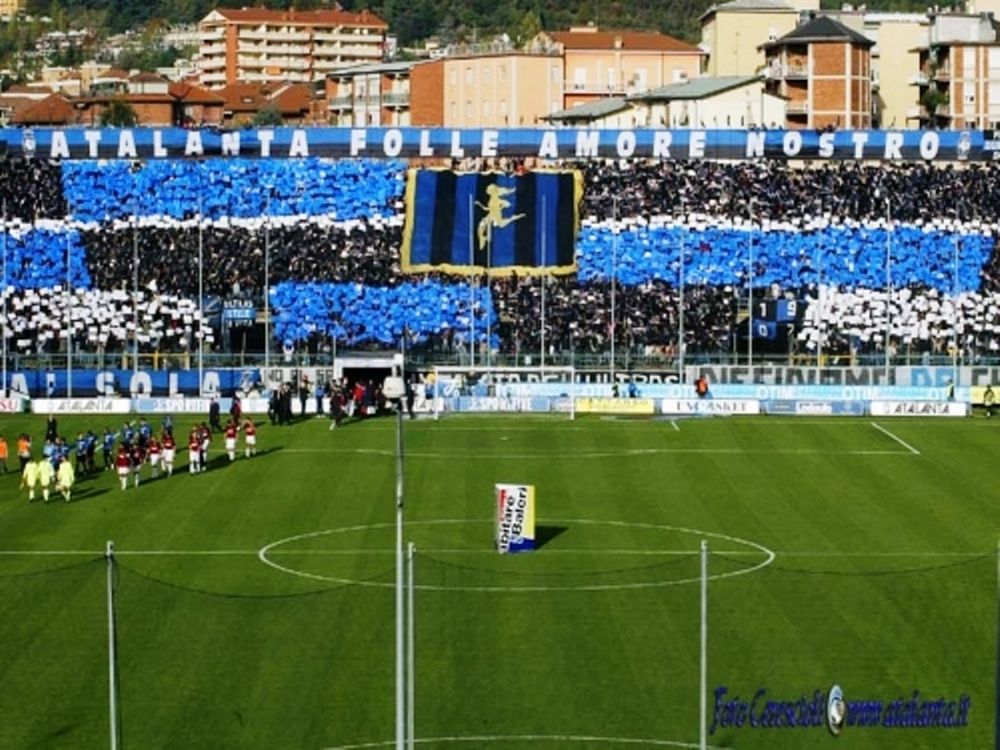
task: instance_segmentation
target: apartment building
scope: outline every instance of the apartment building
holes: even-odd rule
[[[872,127],[871,55],[872,41],[862,34],[827,16],[817,16],[776,40],[762,45],[766,60],[765,76],[768,80],[767,91],[788,98],[785,126],[791,128],[822,128],[829,127],[862,129]]]
[[[386,22],[366,10],[359,12],[336,10],[299,11],[258,8],[225,9],[212,10],[199,24],[200,47],[196,63],[201,70],[201,84],[210,88],[220,88],[237,82],[264,83],[280,82],[309,83],[325,80],[327,74],[345,67],[381,61],[384,55],[387,27]]]
[[[411,72],[414,62],[393,62],[350,67],[327,75],[325,92],[328,112],[328,122],[332,125],[343,127],[390,126],[401,127],[411,125]]]
[[[922,127],[1000,129],[1000,44],[992,17],[984,13],[980,15],[952,14],[931,16],[927,43],[916,48],[919,59],[919,70],[910,81],[919,93],[919,105],[913,108],[910,118]]]
[[[506,52],[465,57],[445,57],[414,65],[410,74],[410,89],[412,93],[410,108],[411,125],[439,126],[457,128],[534,126],[550,114],[561,109],[564,98],[563,82],[564,70],[562,58],[555,54]]]
[[[697,77],[701,71],[704,54],[699,48],[686,42],[658,32],[617,30],[604,30],[595,25],[571,27],[568,31],[541,32],[532,43],[531,50],[558,54],[562,59],[566,79],[562,81],[563,97],[559,109],[566,109],[602,98],[621,96]]]
[[[784,0],[732,0],[725,3],[710,6],[699,18],[701,29],[700,49],[706,54],[704,73],[709,76],[753,76],[760,73],[765,63],[765,56],[761,45],[775,40],[795,29],[799,21],[800,11]]]

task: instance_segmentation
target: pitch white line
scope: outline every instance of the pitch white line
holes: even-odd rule
[[[493,735],[414,738],[414,744],[432,744],[455,743],[469,744],[476,743],[541,742],[569,742],[611,745],[635,745],[694,749],[699,747],[699,743],[642,738],[601,737],[585,735],[546,735],[524,734],[522,735]],[[376,748],[393,746],[395,741],[389,740],[334,746],[323,748],[323,750],[366,750]],[[712,750],[723,750],[717,746],[707,745]]]
[[[873,427],[905,448],[913,455],[920,455],[920,451],[887,429],[882,427],[874,421],[870,423]]]
[[[591,525],[646,529],[664,532],[690,534],[745,546],[757,551],[764,559],[760,562],[745,568],[712,575],[709,580],[719,580],[750,574],[768,566],[775,560],[775,553],[766,547],[753,541],[722,533],[662,524],[584,519],[548,519],[548,522],[570,525]],[[308,579],[376,588],[394,588],[394,583],[315,574],[282,565],[269,557],[270,553],[274,548],[306,539],[350,532],[392,528],[392,523],[376,523],[307,532],[275,541],[262,547],[257,554],[261,562],[281,572]],[[594,584],[574,586],[468,586],[416,585],[415,589],[427,591],[471,591],[491,593],[520,593],[531,592],[631,590],[668,587],[698,582],[699,577],[660,581],[607,584]],[[494,522],[471,519],[436,519],[424,521],[410,521],[407,526],[428,525],[445,525]]]
[[[678,432],[681,430],[680,429],[676,421],[677,420],[670,420],[670,423],[674,431]]]
[[[524,454],[502,453],[450,453],[407,451],[406,458],[453,460],[457,459],[500,460],[559,460],[609,458],[665,454],[720,455],[842,455],[849,456],[908,455],[907,451],[893,450],[853,450],[833,451],[817,449],[754,449],[730,448],[693,448],[638,448],[613,451],[581,451],[562,453],[542,453]],[[301,454],[347,454],[395,457],[394,450],[367,448],[332,448],[302,449],[283,449],[280,453]]]

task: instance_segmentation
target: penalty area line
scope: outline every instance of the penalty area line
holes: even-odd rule
[[[902,439],[889,430],[876,423],[875,421],[870,422],[871,426],[893,440],[914,455],[921,455],[919,451],[907,442]]]

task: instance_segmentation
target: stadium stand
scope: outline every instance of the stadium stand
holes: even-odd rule
[[[0,193],[5,209],[6,289],[16,349],[33,350],[35,331],[48,348],[57,347],[67,320],[72,320],[76,347],[125,348],[136,314],[142,347],[185,350],[197,335],[217,339],[198,319],[197,295],[262,302],[267,256],[274,338],[298,344],[333,337],[348,345],[391,345],[405,330],[412,343],[448,353],[467,346],[470,327],[480,343],[490,331],[493,346],[506,353],[538,349],[545,283],[547,346],[553,351],[601,352],[608,347],[613,280],[619,346],[644,353],[676,353],[683,255],[686,352],[710,354],[735,350],[745,329],[747,289],[752,280],[755,302],[797,302],[795,315],[758,314],[762,343],[785,336],[788,350],[877,355],[885,349],[884,333],[891,317],[892,347],[941,354],[958,345],[970,358],[996,354],[1000,332],[1000,267],[995,238],[1000,207],[996,167],[971,165],[953,168],[918,164],[865,166],[852,163],[795,168],[781,162],[588,162],[561,165],[581,169],[584,185],[575,275],[560,278],[514,277],[489,280],[403,274],[400,267],[406,165],[400,161],[206,159],[149,161],[50,161],[9,158],[0,161]],[[70,315],[62,309],[70,286]]]

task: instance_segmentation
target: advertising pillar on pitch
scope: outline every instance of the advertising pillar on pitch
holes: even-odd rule
[[[533,550],[535,546],[535,488],[529,485],[495,484],[496,500],[496,525],[495,540],[497,549],[500,554],[514,553]]]

